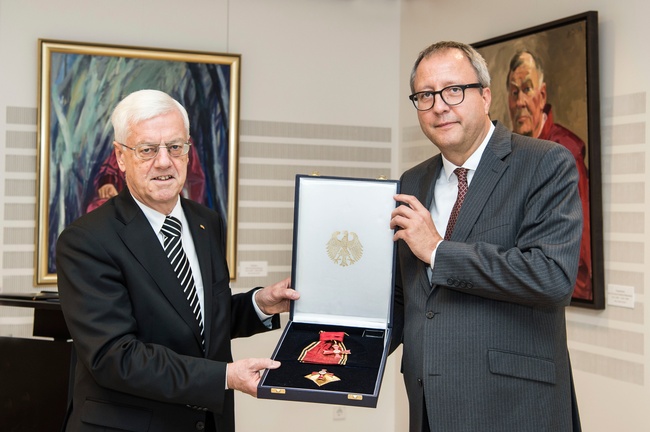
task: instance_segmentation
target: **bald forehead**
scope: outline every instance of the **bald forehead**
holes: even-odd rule
[[[536,63],[535,59],[529,52],[523,52],[517,57],[517,61],[513,63],[509,74],[510,75],[514,74],[512,73],[520,68],[524,68],[529,71],[535,71],[536,76],[537,75],[539,67]]]
[[[518,65],[517,63],[517,68],[518,68],[523,66],[529,69],[537,71],[537,66],[534,58],[533,57],[530,53],[525,52],[520,55]]]
[[[509,73],[509,81],[512,81],[515,75],[520,77],[523,75],[531,79],[535,80],[539,78],[539,73],[534,58],[530,54],[526,53],[522,53],[517,62]]]

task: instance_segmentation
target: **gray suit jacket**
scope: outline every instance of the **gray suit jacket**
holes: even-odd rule
[[[565,307],[569,304],[577,273],[582,221],[582,211],[577,189],[578,175],[571,154],[560,145],[516,135],[498,123],[472,180],[451,239],[441,243],[437,251],[433,273],[433,288],[429,283],[425,263],[415,257],[405,242],[399,241],[394,324],[396,343],[403,342],[402,369],[409,399],[411,431],[421,432],[424,400],[432,431],[450,432],[505,431],[519,432],[570,431],[579,429],[579,420],[574,400],[565,324]],[[404,173],[401,182],[401,193],[415,195],[425,206],[430,207],[435,183],[442,168],[441,156],[437,155]]]
[[[234,399],[232,390],[225,391],[226,363],[232,361],[230,338],[250,335],[267,330],[254,310],[250,293],[231,295],[228,270],[224,253],[223,223],[217,213],[197,203],[182,198],[182,204],[198,255],[204,288],[205,354],[202,350],[198,325],[156,234],[128,191],[124,189],[120,194],[92,212],[76,220],[62,232],[57,242],[57,260],[58,282],[62,309],[78,355],[72,405],[67,422],[67,431],[109,430],[172,432],[196,429],[214,423],[218,431],[234,432]],[[276,315],[272,325],[279,328],[279,319]]]

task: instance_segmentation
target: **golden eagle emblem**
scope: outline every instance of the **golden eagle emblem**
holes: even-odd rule
[[[334,262],[343,267],[351,265],[358,261],[363,256],[363,247],[356,233],[345,231],[342,232],[336,231],[332,235],[326,246],[328,257]]]

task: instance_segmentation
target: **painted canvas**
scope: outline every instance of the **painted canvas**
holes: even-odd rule
[[[124,187],[124,179],[116,164],[113,149],[113,134],[110,118],[112,110],[120,100],[131,92],[142,89],[156,89],[168,93],[186,108],[190,121],[191,150],[184,196],[207,205],[220,213],[228,229],[227,255],[233,278],[234,258],[234,234],[236,181],[239,56],[231,55],[78,44],[41,40],[41,84],[39,126],[39,238],[37,249],[37,285],[56,283],[55,249],[57,236],[67,225],[87,211],[91,211],[106,200],[107,190],[112,194]]]
[[[598,12],[592,11],[472,44],[486,59],[492,80],[492,103],[489,117],[499,121],[517,133],[556,142],[567,148],[574,156],[579,175],[578,189],[583,209],[583,232],[578,273],[571,304],[575,306],[597,309],[604,309],[603,242],[598,62]]]

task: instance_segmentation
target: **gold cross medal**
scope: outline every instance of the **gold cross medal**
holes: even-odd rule
[[[316,383],[319,387],[332,382],[340,381],[340,379],[332,373],[327,371],[327,369],[320,369],[322,370],[313,372],[310,374],[305,376],[305,378],[309,379]]]

